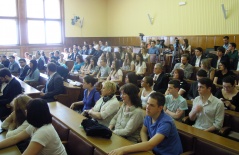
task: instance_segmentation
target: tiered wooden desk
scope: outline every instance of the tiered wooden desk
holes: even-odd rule
[[[23,94],[27,95],[33,98],[39,98],[40,96],[40,91],[29,85],[23,81],[16,77],[15,76],[16,81],[17,79],[21,85],[21,86],[24,90]]]
[[[2,149],[0,149],[0,155],[21,155],[21,153],[16,145],[6,148]],[[0,141],[4,140],[6,135],[6,132],[2,133],[0,135]],[[0,127],[2,123],[0,120]]]
[[[64,124],[65,125],[71,130],[74,132],[80,137],[86,141],[92,144],[93,146],[106,154],[115,149],[125,146],[133,144],[133,143],[121,137],[114,134],[111,135],[113,136],[109,139],[106,139],[97,137],[93,137],[87,136],[84,130],[80,125],[83,119],[85,119],[85,117],[81,115],[69,108],[65,106],[58,102],[52,102],[48,104],[49,106],[50,111],[53,117],[54,117]],[[140,153],[135,153],[133,154],[142,155],[152,155],[152,153],[148,152],[142,152]]]

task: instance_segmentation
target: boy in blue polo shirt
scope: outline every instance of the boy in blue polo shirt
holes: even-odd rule
[[[142,142],[137,144],[132,145],[119,148],[114,150],[109,153],[109,155],[121,155],[133,152],[148,151],[154,150],[152,151],[157,155],[178,155],[182,153],[182,147],[180,139],[176,128],[173,120],[171,117],[164,113],[163,109],[165,102],[165,97],[161,93],[155,92],[149,96],[149,97],[146,108],[146,112],[147,116],[145,117],[144,124],[142,128],[140,133]]]

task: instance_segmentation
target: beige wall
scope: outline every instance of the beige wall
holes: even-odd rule
[[[68,37],[102,37],[106,36],[107,32],[107,0],[64,0],[65,22],[65,36]],[[71,20],[75,15],[77,16],[84,17],[84,24],[82,29],[77,25],[71,25]]]
[[[98,37],[129,36],[138,36],[139,31],[143,33],[147,36],[190,35],[204,35],[235,34],[239,34],[238,24],[239,26],[239,0],[65,0],[65,5],[66,37]],[[74,15],[85,16],[85,22],[82,31],[79,27],[70,25],[70,20]],[[228,11],[228,19],[224,19],[221,7],[222,2]],[[147,14],[149,13],[154,19],[152,26],[150,23]],[[187,1],[186,6],[180,6],[177,4],[181,1]]]

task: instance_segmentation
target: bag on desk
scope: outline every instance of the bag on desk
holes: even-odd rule
[[[91,119],[84,119],[81,124],[83,127],[88,137],[89,136],[97,136],[109,139],[112,135],[112,131],[107,127],[98,123],[98,122]]]

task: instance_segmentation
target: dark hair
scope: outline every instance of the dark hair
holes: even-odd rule
[[[236,43],[229,43],[232,47],[236,48]]]
[[[205,70],[201,69],[199,71],[198,69],[197,76],[202,77],[207,77],[207,72]]]
[[[189,45],[188,43],[188,39],[183,39],[183,40],[185,43],[185,49],[187,49]]]
[[[56,49],[55,53],[59,54],[61,53],[57,50]]]
[[[235,85],[235,80],[236,80],[234,76],[229,75],[229,76],[224,77],[222,81],[222,82],[229,83],[233,86]]]
[[[84,64],[88,66],[90,63],[90,57],[88,55],[85,59],[87,63]]]
[[[121,58],[121,56],[119,52],[115,52],[114,55],[115,55],[117,60],[120,60]]]
[[[56,64],[51,62],[47,64],[47,66],[48,70],[52,72],[56,72],[57,68]]]
[[[5,68],[1,68],[3,69],[0,69],[0,77],[6,77],[4,76],[12,77],[10,72],[9,69]]]
[[[153,40],[152,39],[151,44],[153,42],[155,44],[157,43]]]
[[[131,66],[132,59],[132,55],[128,52],[126,52],[125,56],[127,54],[128,55],[129,63],[130,64],[127,64],[127,59],[125,57],[124,61],[124,65],[127,65]]]
[[[225,51],[225,48],[221,46],[217,48],[217,51],[219,51],[223,53],[224,55]]]
[[[137,86],[138,85],[137,82],[137,74],[136,76],[135,72],[130,72],[125,75],[128,77],[129,81],[129,83],[135,84]]]
[[[97,81],[94,77],[87,75],[89,76],[85,76],[84,79],[84,81],[89,84],[90,83],[93,87]]]
[[[37,68],[38,67],[37,62],[36,60],[32,60],[29,62],[33,64],[33,67],[29,69],[28,75],[31,77],[34,72]]]
[[[112,68],[113,73],[114,71],[116,72],[112,75],[115,75],[118,71],[120,68],[121,67],[119,62],[117,60],[113,62],[115,62],[115,66],[113,70]]]
[[[201,52],[202,53],[203,53],[203,49],[200,47],[198,47],[193,50],[197,50]]]
[[[186,57],[189,62],[189,58],[188,54],[182,54],[181,57]]]
[[[138,55],[140,57],[140,61],[136,60],[136,65],[140,64],[141,67],[143,60],[143,55],[141,53],[137,53],[139,54],[135,54]]]
[[[107,52],[106,54],[106,58],[108,62],[109,60],[109,65],[111,65],[113,60],[113,56],[111,52]],[[108,57],[107,59],[107,55],[108,53]]]
[[[223,39],[228,39],[229,41],[229,37],[228,36],[224,36]]]
[[[174,72],[177,71],[179,76],[179,80],[182,81],[184,78],[184,71],[181,69],[175,69]]]
[[[90,59],[94,61],[94,66],[91,66],[91,68],[95,68],[93,67],[97,66],[97,58],[93,57]]]
[[[180,88],[180,82],[177,80],[170,80],[168,84],[172,84],[174,88]]]
[[[228,70],[230,70],[230,66],[229,62],[225,61],[220,61],[221,64]]]
[[[149,97],[153,99],[157,100],[158,107],[159,106],[164,106],[165,102],[165,97],[162,93],[158,92],[155,92],[151,93]]]
[[[84,61],[82,56],[80,55],[78,55],[75,57],[79,59],[81,63]]]
[[[44,125],[52,123],[52,117],[50,113],[48,105],[46,101],[42,99],[38,98],[34,99],[32,99],[29,103],[27,107],[27,119],[28,123],[37,128],[39,128],[43,126]]]
[[[26,64],[26,60],[23,58],[22,58],[17,61],[21,62],[25,62]]]
[[[142,102],[139,96],[138,95],[139,91],[140,93],[140,89],[138,87],[131,83],[128,83],[124,85],[120,88],[120,91],[122,91],[128,95],[132,104],[136,107],[141,107],[142,109]]]
[[[199,78],[198,83],[205,85],[206,85],[207,88],[211,87],[211,89],[213,84],[212,80],[206,77],[204,77],[200,79]]]
[[[144,77],[146,81],[149,85],[151,87],[153,84],[153,78],[150,76],[146,76]]]
[[[6,55],[2,55],[2,58],[7,58]]]
[[[15,56],[11,55],[9,57],[13,59],[15,59]]]

